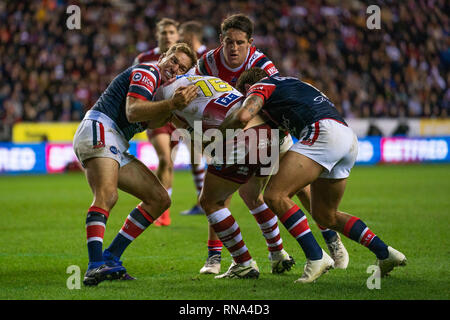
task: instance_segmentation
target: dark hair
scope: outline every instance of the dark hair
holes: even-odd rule
[[[185,43],[177,43],[173,45],[167,50],[166,55],[167,56],[178,51],[180,51],[184,53],[191,59],[192,63],[189,69],[196,64],[197,60],[197,54],[193,51],[191,47]]]
[[[228,17],[222,22],[221,27],[221,32],[222,34],[226,33],[229,29],[237,29],[242,31],[246,33],[247,35],[247,39],[251,39],[253,32],[253,23],[246,15],[242,14],[235,14]]]
[[[236,88],[236,89],[242,93],[246,93],[245,86],[246,84],[250,85],[250,86],[261,80],[263,78],[268,76],[266,72],[262,69],[258,68],[251,68],[251,69],[244,71],[239,77],[237,81]]]
[[[187,33],[191,33],[197,36],[197,38],[201,40],[203,36],[203,28],[201,23],[197,21],[192,21],[194,20],[190,21],[187,21],[180,25],[179,30],[181,32]]]

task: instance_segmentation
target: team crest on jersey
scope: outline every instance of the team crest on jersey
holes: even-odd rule
[[[142,78],[142,74],[138,72],[136,72],[133,76],[133,81],[140,81]]]

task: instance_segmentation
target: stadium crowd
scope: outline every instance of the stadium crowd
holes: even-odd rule
[[[204,25],[204,43],[211,49],[218,45],[219,22],[229,14],[241,12],[250,16],[255,23],[254,42],[276,65],[283,75],[299,77],[326,93],[346,117],[448,117],[450,109],[450,47],[449,2],[444,0],[371,1],[381,8],[381,29],[367,29],[367,5],[362,1],[299,1],[289,0],[251,1],[155,0],[149,1],[87,1],[44,0],[40,1],[7,1],[0,4],[0,139],[9,140],[11,125],[21,121],[79,121],[116,74],[130,65],[138,53],[156,46],[155,23],[163,17],[169,17],[179,21],[196,20]],[[81,7],[81,29],[67,29],[66,20],[71,15],[65,11],[71,3]]]

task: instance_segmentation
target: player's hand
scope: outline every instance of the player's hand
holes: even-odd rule
[[[180,87],[176,89],[172,98],[175,109],[179,110],[184,108],[196,98],[198,94],[198,87],[194,85],[190,85],[186,87]]]

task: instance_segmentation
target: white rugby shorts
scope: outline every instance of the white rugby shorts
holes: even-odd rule
[[[282,154],[288,151],[293,145],[293,140],[291,135],[289,134],[285,137],[284,137],[282,142],[280,146],[280,154]]]
[[[358,149],[358,140],[352,129],[341,123],[333,119],[324,119],[304,128],[301,133],[299,141],[294,144],[289,150],[303,155],[315,161],[325,168],[319,178],[339,179],[347,178],[356,160]]]
[[[134,159],[134,156],[128,153],[129,143],[121,133],[116,124],[106,115],[100,112],[93,110],[89,110],[78,127],[73,140],[73,146],[76,156],[84,168],[84,162],[89,159],[98,157],[103,158],[110,158],[116,160],[121,167],[127,164]]]

